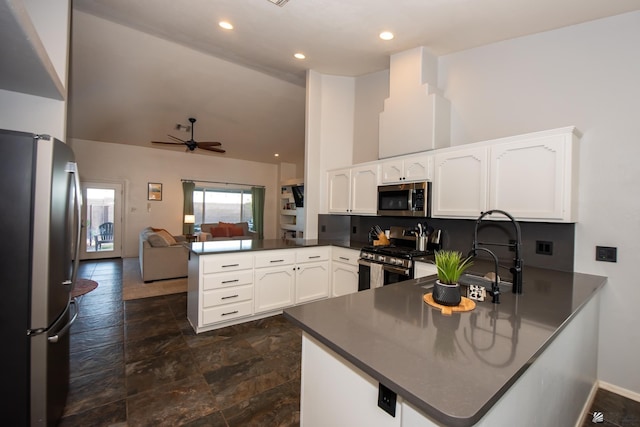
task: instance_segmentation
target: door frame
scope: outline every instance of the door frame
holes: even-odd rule
[[[125,183],[117,181],[110,181],[92,180],[81,182],[83,200],[82,213],[82,235],[80,251],[80,259],[84,260],[110,258],[123,258],[124,202],[124,197]],[[97,188],[112,189],[115,191],[114,206],[114,236],[113,251],[103,251],[87,252],[86,243],[86,233],[87,215],[86,192],[87,188]]]

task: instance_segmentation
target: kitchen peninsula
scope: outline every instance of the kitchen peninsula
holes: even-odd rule
[[[311,241],[297,242],[274,239],[268,240],[247,239],[198,242],[191,243],[188,269],[187,318],[196,333],[212,330],[281,313],[283,308],[312,301],[357,291],[357,261],[360,247],[348,243]],[[334,276],[339,283],[332,286]],[[340,261],[333,266],[333,258]]]
[[[389,426],[448,426],[575,425],[582,414],[596,383],[599,289],[607,282],[605,277],[555,271],[530,267],[525,270],[523,295],[504,291],[500,305],[480,301],[474,311],[446,316],[424,303],[422,298],[434,281],[433,277],[412,280],[358,293],[286,309],[285,316],[303,329],[301,421],[305,426],[346,425]],[[390,390],[386,396],[397,396],[397,401],[385,400],[394,417],[378,407],[379,383]]]

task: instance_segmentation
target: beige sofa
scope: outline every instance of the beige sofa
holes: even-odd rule
[[[187,247],[183,244],[186,240],[184,236],[168,236],[173,238],[173,241],[167,237],[168,233],[159,231],[148,226],[140,232],[139,241],[139,260],[142,279],[145,282],[183,277],[187,277],[188,273],[188,259],[189,251]]]
[[[197,235],[198,241],[202,242],[206,241],[227,240],[235,240],[258,239],[258,233],[249,230],[247,222],[241,222],[233,224],[236,228],[232,233],[225,232],[222,228],[219,223],[204,223],[200,225],[201,232],[195,233]],[[242,230],[240,235],[240,233],[237,229]]]

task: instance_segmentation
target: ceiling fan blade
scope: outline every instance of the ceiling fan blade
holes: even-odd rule
[[[221,142],[211,141],[204,141],[200,142],[200,141],[196,143],[199,147],[210,146],[208,147],[217,146],[221,146],[222,144]]]
[[[201,149],[216,152],[220,153],[224,153],[227,151],[220,148],[213,147],[209,146],[198,147]]]
[[[169,137],[174,140],[179,141],[182,143],[186,143],[187,141],[181,139],[174,136],[168,134]]]
[[[184,145],[184,143],[180,142],[175,142],[157,141],[152,141],[150,142],[158,144],[175,145]]]

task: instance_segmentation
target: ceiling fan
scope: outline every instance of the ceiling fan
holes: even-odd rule
[[[227,152],[224,149],[218,148],[221,144],[220,142],[208,141],[195,142],[194,137],[194,125],[197,119],[193,118],[188,119],[191,124],[191,138],[188,140],[183,140],[171,135],[167,136],[175,141],[174,142],[152,141],[151,142],[156,144],[179,145],[185,145],[189,151],[193,151],[197,148],[201,149],[221,153]]]

